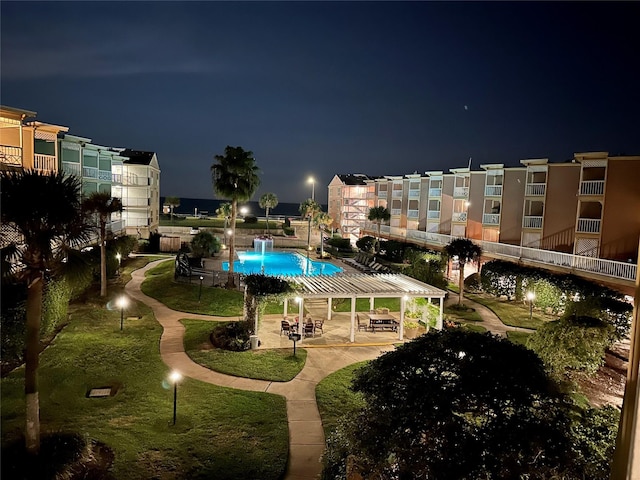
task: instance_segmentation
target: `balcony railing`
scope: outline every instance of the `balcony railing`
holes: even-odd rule
[[[440,210],[428,210],[427,214],[427,218],[432,219],[436,219],[440,218]]]
[[[101,180],[111,182],[112,180],[112,173],[109,171],[98,170],[98,179]]]
[[[401,215],[401,209],[391,209],[391,215],[397,216]]]
[[[63,172],[73,176],[80,177],[81,175],[81,165],[78,163],[71,163],[63,162],[62,164],[62,168]]]
[[[123,219],[119,220],[110,222],[107,226],[107,230],[111,232],[112,234],[116,235],[124,231],[125,227],[125,221]]]
[[[387,196],[387,191],[385,190],[382,190],[378,191],[378,197],[381,198],[386,198]]]
[[[135,198],[127,197],[128,198],[123,198],[122,201],[124,207],[148,207],[149,205],[149,199],[143,197],[139,198]]]
[[[600,233],[600,228],[601,220],[597,219],[579,218],[577,227],[576,232],[583,233]]]
[[[57,171],[57,160],[55,156],[50,155],[38,154],[34,154],[34,168],[37,170],[47,172],[53,172]]]
[[[466,222],[467,220],[467,212],[458,212],[452,214],[452,221],[455,222]]]
[[[580,195],[593,195],[600,196],[604,194],[604,180],[597,180],[593,181],[584,181],[580,182]]]
[[[417,219],[419,216],[419,210],[408,210],[407,213],[407,218],[413,219]]]
[[[419,198],[420,194],[420,190],[409,190],[408,195],[409,198]]]
[[[122,174],[113,174],[112,172],[112,183],[121,184],[122,182]]]
[[[502,185],[486,185],[485,188],[485,196],[502,196]]]
[[[403,190],[393,190],[392,196],[397,198],[398,197],[402,197]]]
[[[468,198],[469,194],[469,187],[455,187],[454,190],[454,197],[459,197]]]
[[[485,214],[487,213],[483,214],[483,224],[492,225],[499,225],[500,223],[500,214]]]
[[[16,166],[22,166],[22,150],[20,147],[0,145],[0,163]]]
[[[86,178],[98,178],[98,168],[92,167],[83,166],[82,169],[82,176]]]
[[[442,195],[442,188],[429,188],[429,197],[441,197]]]
[[[570,254],[553,251],[485,241],[473,241],[481,246],[485,253],[509,257],[515,261],[523,259],[543,265],[551,265],[564,267],[568,269],[607,276],[632,282],[636,280],[637,268],[636,264]],[[405,238],[425,246],[445,246],[457,237],[451,235],[415,230],[407,230]],[[371,223],[367,223],[364,230],[372,232],[376,232],[377,227]],[[390,226],[382,226],[381,232],[390,236]]]
[[[543,217],[541,216],[524,216],[523,221],[523,228],[527,228],[538,229],[542,228]]]
[[[527,196],[544,196],[546,191],[546,183],[530,183],[526,185],[525,194]]]

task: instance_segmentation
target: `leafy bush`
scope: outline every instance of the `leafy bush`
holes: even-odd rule
[[[244,218],[244,223],[251,224],[255,224],[258,222],[258,218],[256,216],[252,215],[245,215]]]
[[[571,428],[571,432],[574,439],[573,446],[577,459],[577,463],[581,464],[586,478],[597,480],[609,480],[611,464],[615,447],[620,415],[619,411],[610,405],[602,408],[590,408],[583,412],[580,418],[574,421]]]
[[[283,233],[287,236],[291,236],[295,235],[295,230],[289,226],[283,226]]]
[[[66,320],[67,316],[69,302],[71,298],[72,291],[67,282],[63,279],[47,281],[43,294],[42,317],[40,332],[42,336],[46,336],[55,330],[57,326]]]
[[[527,346],[537,353],[544,363],[551,375],[558,379],[571,378],[577,375],[590,375],[596,372],[603,363],[606,349],[613,342],[614,332],[613,326],[597,318],[569,316],[557,321],[551,322],[541,327],[528,338]]]
[[[482,286],[479,272],[473,274],[464,279],[464,287],[465,291],[474,292],[479,292],[482,290]]]
[[[413,261],[410,265],[404,268],[403,273],[416,279],[439,288],[445,289],[447,286],[447,281],[445,277],[445,272],[446,264],[442,258],[430,258],[432,257],[422,255],[413,257]]]
[[[362,237],[356,241],[356,246],[360,251],[367,252],[372,252],[375,245],[376,240],[374,237],[370,236],[365,236],[363,237]]]
[[[250,328],[247,322],[230,322],[215,327],[211,335],[211,341],[214,347],[231,351],[242,351],[250,349]]]
[[[338,249],[351,249],[351,244],[349,239],[336,236],[334,236],[327,241],[328,245],[329,245]]]
[[[395,263],[402,263],[404,256],[404,251],[407,244],[393,240],[388,240],[386,241],[381,241],[379,254],[384,258],[390,262]]]
[[[193,237],[191,244],[191,250],[194,256],[199,257],[208,257],[220,251],[221,245],[217,237],[206,231],[201,231]]]

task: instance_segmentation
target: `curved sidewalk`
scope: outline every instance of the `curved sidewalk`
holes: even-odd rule
[[[160,352],[162,359],[170,368],[178,370],[185,376],[216,385],[244,390],[266,392],[285,396],[289,431],[289,456],[285,480],[309,480],[318,478],[322,469],[321,458],[325,445],[324,433],[316,402],[315,389],[318,382],[331,373],[351,364],[375,358],[385,351],[393,350],[394,346],[360,346],[317,348],[307,349],[307,358],[304,368],[294,379],[288,382],[274,382],[236,377],[212,371],[192,361],[185,352],[183,340],[185,328],[179,320],[184,317],[215,321],[229,321],[227,317],[215,317],[174,311],[155,299],[145,295],[140,288],[145,272],[166,259],[162,259],[148,264],[143,268],[133,272],[131,281],[126,284],[125,289],[128,295],[149,306],[163,329],[160,341]]]

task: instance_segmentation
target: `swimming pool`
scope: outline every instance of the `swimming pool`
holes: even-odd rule
[[[239,260],[234,261],[234,272],[243,274],[262,273],[273,276],[284,275],[306,275],[310,276],[323,275],[332,275],[344,270],[328,262],[317,262],[297,253],[285,252],[270,252],[260,253],[248,252],[238,252]],[[222,267],[224,271],[229,271],[229,262],[223,262]]]

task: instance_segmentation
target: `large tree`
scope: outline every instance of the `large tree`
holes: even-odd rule
[[[333,223],[333,219],[329,214],[325,212],[320,211],[315,214],[313,220],[313,224],[318,228],[320,235],[320,242],[321,254],[320,258],[324,258],[324,251],[323,244],[324,246],[324,241],[323,237],[327,227]]]
[[[1,219],[5,231],[12,230],[16,234],[2,237],[3,253],[13,267],[12,273],[26,283],[27,292],[26,309],[25,376],[26,416],[25,438],[27,450],[35,455],[40,449],[40,422],[39,415],[38,374],[43,293],[47,276],[63,275],[66,270],[74,266],[76,257],[71,247],[87,242],[90,238],[90,231],[81,208],[81,183],[75,176],[65,176],[61,171],[49,175],[33,170],[14,172],[4,172],[0,173],[1,193]]]
[[[456,238],[444,247],[444,250],[447,256],[451,259],[458,262],[459,268],[459,295],[458,304],[462,306],[464,294],[464,270],[465,264],[474,261],[479,261],[482,254],[482,250],[481,247],[470,240],[465,238]]]
[[[270,209],[275,208],[278,204],[278,200],[277,196],[273,193],[265,193],[260,197],[259,202],[259,206],[264,209],[265,209],[267,226],[267,234],[271,233],[269,232],[269,215]]]
[[[321,207],[313,198],[309,198],[300,204],[299,211],[303,218],[307,219],[308,223],[308,231],[307,254],[307,258],[311,249],[310,240],[311,228],[311,224],[312,220],[317,213],[321,211]]]
[[[375,248],[377,254],[380,248],[380,239],[381,223],[389,221],[391,215],[389,211],[386,207],[380,206],[375,207],[370,207],[368,214],[368,220],[377,224],[377,234]]]
[[[229,246],[229,272],[227,288],[235,288],[234,274],[235,236],[238,201],[249,201],[261,183],[258,174],[259,169],[256,164],[251,151],[246,151],[241,147],[226,146],[224,155],[214,155],[215,163],[211,167],[213,187],[216,194],[220,197],[231,201],[231,215],[230,222],[232,231]]]
[[[180,198],[179,198],[175,196],[167,196],[165,199],[164,205],[169,206],[170,208],[170,216],[171,222],[173,222],[174,208],[180,206]]]
[[[106,259],[107,225],[110,221],[112,213],[122,212],[123,208],[121,200],[116,197],[111,197],[110,193],[102,192],[94,192],[82,202],[82,207],[89,215],[95,215],[97,222],[96,226],[98,231],[100,246],[100,280],[101,284],[100,297],[106,297],[107,293],[107,263]]]
[[[337,478],[348,457],[364,478],[433,479],[582,478],[572,476],[575,460],[571,446],[566,399],[546,373],[542,362],[532,351],[497,336],[452,329],[422,336],[370,362],[355,374],[353,389],[364,396],[364,407],[352,414],[336,435],[329,438],[326,462],[325,478]]]

